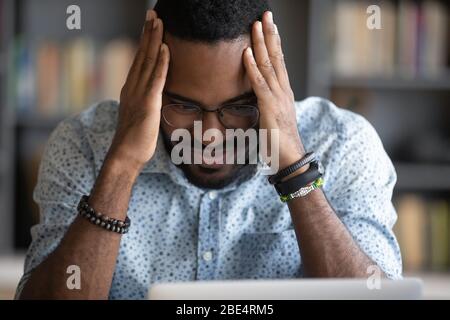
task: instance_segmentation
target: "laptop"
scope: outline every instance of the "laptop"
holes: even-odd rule
[[[148,296],[149,300],[416,300],[422,298],[422,290],[423,284],[421,280],[416,278],[407,278],[400,280],[381,280],[378,284],[370,283],[365,279],[297,279],[275,280],[254,280],[204,281],[169,283],[158,283],[151,286]]]

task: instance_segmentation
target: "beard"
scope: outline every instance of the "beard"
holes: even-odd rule
[[[256,164],[249,164],[249,157],[248,146],[246,146],[245,153],[245,164],[225,164],[212,168],[198,164],[187,164],[183,163],[176,166],[181,169],[189,182],[197,187],[204,189],[221,189],[237,181],[247,173],[256,168]],[[169,157],[176,143],[172,142],[169,135],[167,135],[161,128],[160,133],[162,135],[165,148],[169,155]],[[194,142],[192,142],[191,150],[194,150]],[[221,150],[225,150],[225,146],[226,142],[224,140],[224,148]],[[206,148],[202,143],[203,149]],[[236,142],[234,145],[236,150]]]

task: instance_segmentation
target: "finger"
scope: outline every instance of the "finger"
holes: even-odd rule
[[[268,11],[263,15],[263,29],[266,47],[268,52],[269,57],[271,61],[279,82],[283,89],[289,89],[290,87],[289,79],[285,63],[283,51],[282,52],[281,39],[278,30],[277,26],[273,23],[273,16],[272,12]]]
[[[260,71],[258,67],[254,56],[251,48],[247,48],[244,52],[244,65],[249,79],[251,84],[254,91],[257,96],[258,100],[265,100],[268,96],[272,94],[269,86],[266,81],[266,80]]]
[[[252,33],[252,40],[254,51],[254,56],[258,67],[261,73],[265,77],[266,81],[270,88],[276,90],[279,86],[277,77],[274,69],[270,59],[268,53],[266,46],[261,21],[254,22]]]
[[[169,66],[170,58],[170,52],[168,47],[164,42],[160,47],[159,55],[158,57],[158,61],[148,86],[148,92],[150,96],[157,97],[161,97],[165,84],[167,76]]]
[[[135,88],[139,80],[141,67],[145,58],[146,53],[151,33],[153,22],[156,18],[156,12],[153,10],[148,10],[146,15],[146,19],[141,35],[138,49],[128,75],[127,79],[127,83],[131,88]]]
[[[154,22],[152,31],[150,36],[151,38],[148,44],[145,57],[141,69],[141,74],[138,85],[142,88],[145,88],[148,84],[149,81],[152,76],[155,67],[158,61],[158,56],[161,48],[163,32],[162,31],[163,28],[161,19],[155,19]]]

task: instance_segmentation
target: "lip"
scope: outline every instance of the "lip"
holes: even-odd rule
[[[222,163],[216,163],[217,158],[213,157],[212,158],[204,156],[204,150],[200,150],[194,148],[192,154],[194,158],[194,159],[198,157],[202,159],[202,163],[198,164],[194,163],[194,165],[197,165],[203,168],[212,169],[219,169],[226,165],[226,153],[224,149],[222,160]]]

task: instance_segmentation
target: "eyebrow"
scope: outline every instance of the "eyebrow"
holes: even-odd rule
[[[185,102],[198,105],[200,106],[204,106],[203,104],[197,101],[190,98],[179,95],[165,90],[164,94],[171,99],[177,100],[178,101]],[[240,95],[227,100],[221,103],[220,105],[224,105],[229,104],[247,99],[256,98],[256,96],[254,92],[253,91],[249,91]]]

